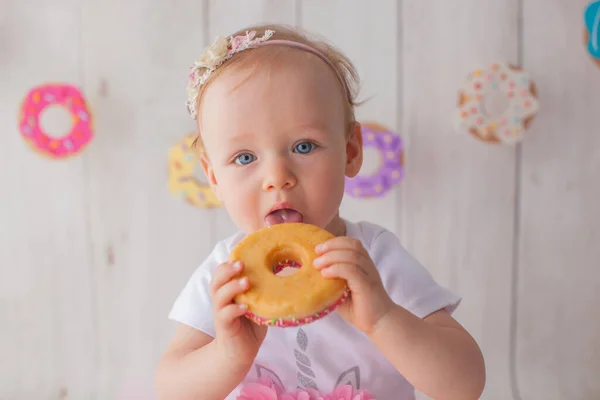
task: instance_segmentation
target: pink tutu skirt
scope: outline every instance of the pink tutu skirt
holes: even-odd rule
[[[351,386],[348,385],[336,387],[330,394],[323,394],[313,389],[296,389],[290,392],[282,393],[277,388],[270,380],[261,378],[258,382],[252,382],[245,385],[242,389],[240,394],[236,400],[375,400],[368,391],[356,390]]]

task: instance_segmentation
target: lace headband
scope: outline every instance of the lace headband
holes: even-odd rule
[[[266,45],[285,45],[304,50],[316,55],[328,64],[333,70],[347,93],[347,89],[344,80],[331,61],[327,57],[317,50],[305,44],[289,40],[284,40],[278,39],[270,40],[275,31],[266,29],[262,37],[256,37],[256,31],[252,31],[248,32],[244,35],[224,38],[218,37],[213,44],[205,50],[202,57],[196,60],[189,75],[189,82],[187,88],[188,99],[186,103],[187,109],[194,120],[197,116],[197,106],[200,87],[206,83],[212,73],[221,65],[235,54],[248,49],[259,47]]]

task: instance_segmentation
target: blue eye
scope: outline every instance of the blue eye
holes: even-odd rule
[[[313,151],[316,147],[314,143],[306,141],[297,144],[294,149],[297,152],[303,154],[307,154]]]
[[[239,155],[238,155],[235,160],[236,163],[242,165],[247,165],[249,164],[257,158],[253,155],[249,153],[243,153]]]

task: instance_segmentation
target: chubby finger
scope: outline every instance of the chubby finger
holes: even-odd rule
[[[236,319],[242,316],[246,313],[247,309],[247,305],[234,304],[230,304],[218,311],[217,317],[220,323],[222,328],[227,329],[231,328]]]
[[[366,281],[368,277],[368,274],[360,268],[357,264],[353,263],[335,263],[321,270],[322,276],[326,278],[338,278],[346,280],[352,287]]]
[[[235,296],[245,291],[249,288],[249,281],[247,277],[244,277],[240,279],[233,279],[226,283],[217,290],[213,297],[213,301],[214,305],[217,310],[224,308],[228,305],[232,303]]]
[[[243,270],[243,264],[239,261],[234,262],[226,262],[218,266],[213,274],[210,284],[210,291],[213,296],[222,286],[228,282],[235,276]]]
[[[344,249],[339,250],[332,250],[325,253],[314,259],[313,263],[315,268],[320,269],[327,267],[335,263],[357,263],[362,260],[362,256],[354,250]]]
[[[366,252],[362,243],[362,242],[357,239],[350,237],[344,236],[340,236],[331,239],[327,241],[316,246],[315,250],[317,254],[323,254],[330,251],[335,250],[339,250],[344,249],[351,250],[362,253]]]

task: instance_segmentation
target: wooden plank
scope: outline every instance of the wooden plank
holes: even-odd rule
[[[369,100],[357,109],[356,116],[360,122],[373,121],[386,126],[397,133],[399,127],[398,108],[398,63],[399,39],[397,35],[398,13],[397,2],[393,0],[370,2],[355,0],[337,0],[325,2],[301,2],[302,18],[301,23],[302,27],[323,37],[328,40],[346,54],[354,64],[362,80],[359,100]],[[397,186],[383,197],[366,199],[345,196],[340,212],[343,217],[352,221],[367,220],[397,232],[397,208],[400,188]],[[360,174],[364,176],[376,171],[379,164],[379,154],[369,146],[365,150],[365,162]]]
[[[407,173],[401,205],[403,237],[408,248],[431,272],[437,280],[463,296],[463,302],[454,316],[474,335],[484,352],[488,375],[484,399],[506,399],[511,397],[509,367],[509,340],[513,246],[516,151],[514,147],[485,144],[473,138],[455,133],[453,126],[459,88],[472,70],[496,61],[518,62],[518,0],[498,2],[473,0],[447,1],[441,0],[425,2],[416,0],[405,0],[402,8],[403,64],[403,131],[408,136]]]
[[[600,102],[600,69],[587,52],[583,39],[584,24],[583,12],[588,0],[564,1],[524,0],[524,32],[523,51],[524,65],[534,74],[539,88],[542,111],[535,122],[534,133],[523,143],[521,181],[519,260],[516,366],[520,399],[587,399],[600,398],[598,343],[600,336],[600,321],[595,316],[600,305],[600,261],[600,181],[597,174],[600,169],[600,142],[597,113]]]
[[[0,150],[0,317],[1,324],[0,356],[0,398],[64,398],[67,394],[76,398],[89,398],[94,375],[95,318],[89,251],[86,188],[85,153],[71,159],[53,160],[32,152],[21,137],[18,124],[20,105],[28,91],[39,85],[51,82],[79,86],[83,83],[80,59],[81,10],[77,1],[69,0],[24,2],[2,1],[0,21],[0,72],[0,124],[3,128]],[[42,127],[57,137],[68,132],[72,119],[66,111],[48,110],[42,114]]]
[[[83,42],[86,84],[96,111],[98,136],[95,147],[89,158],[89,193],[91,201],[92,234],[98,311],[98,329],[99,341],[96,383],[97,399],[112,399],[123,385],[129,386],[136,377],[150,377],[172,331],[172,325],[167,322],[167,315],[176,297],[193,271],[212,250],[211,215],[209,210],[192,207],[167,191],[169,149],[195,128],[185,108],[187,75],[197,52],[204,41],[205,2],[195,0],[179,1],[176,7],[159,0],[85,2]],[[137,382],[146,388],[153,382]]]
[[[227,36],[250,25],[273,23],[293,25],[295,21],[295,2],[291,0],[210,0],[210,17],[208,21],[208,38],[205,45],[211,44],[216,36]],[[215,240],[221,240],[235,233],[238,229],[228,215],[224,207],[214,209],[215,223]]]

